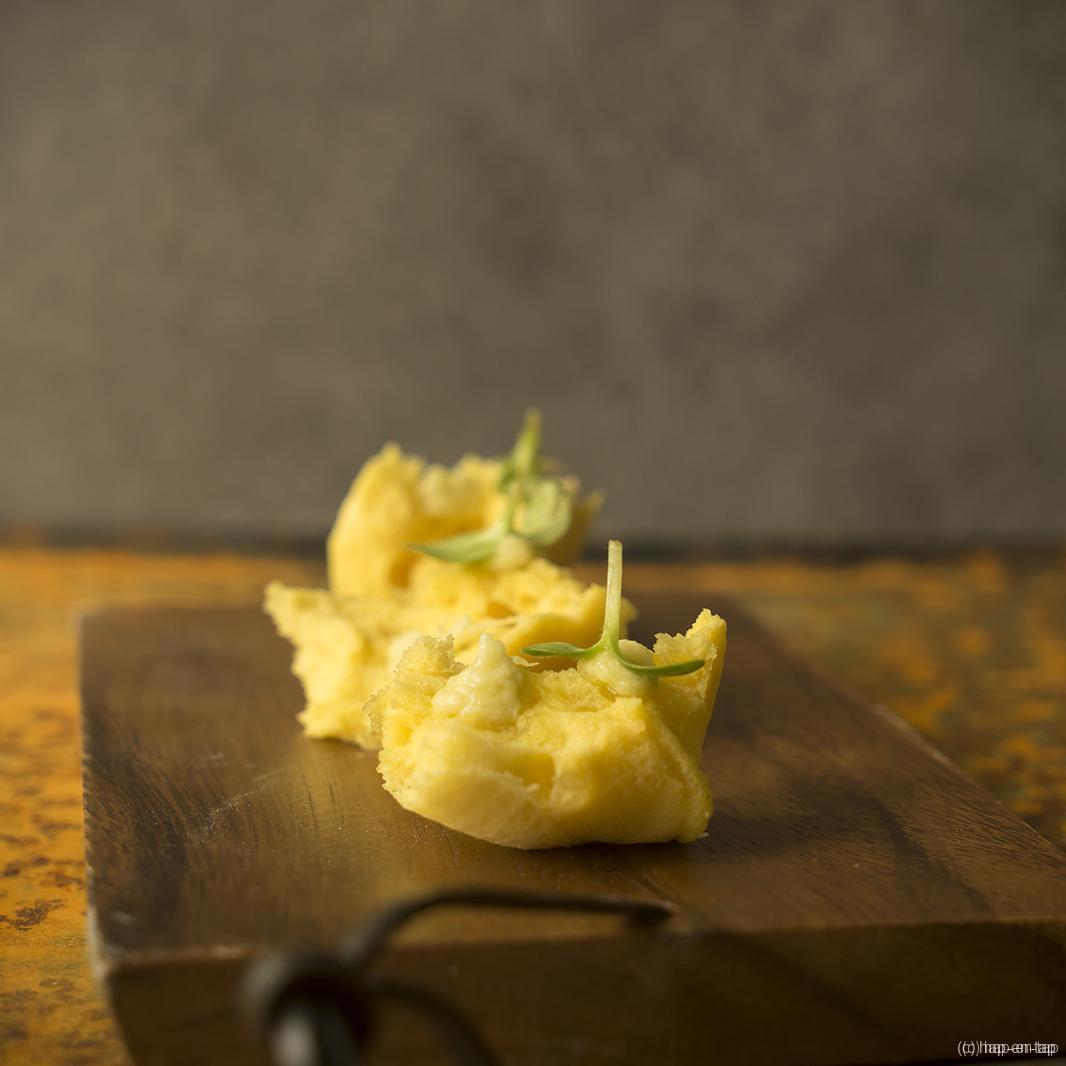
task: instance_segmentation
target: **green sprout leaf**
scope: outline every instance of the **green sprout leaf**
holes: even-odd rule
[[[684,675],[700,669],[706,662],[702,659],[695,659],[661,665],[645,665],[634,662],[625,655],[620,644],[621,620],[622,544],[617,540],[610,540],[608,550],[607,590],[605,599],[604,622],[600,638],[591,647],[583,648],[565,642],[545,643],[523,647],[521,654],[533,657],[563,656],[584,659],[607,649],[626,668],[639,675],[653,678]]]
[[[503,462],[498,485],[499,491],[506,492],[513,483],[526,481],[537,478],[540,472],[541,418],[539,410],[530,408],[525,414],[522,428],[510,453]]]
[[[594,646],[589,648],[582,648],[576,645],[564,642],[548,642],[529,646],[522,648],[522,654],[534,657],[567,657],[580,658],[587,657],[599,649]]]
[[[408,545],[412,549],[445,561],[468,563],[486,560],[495,554],[507,534],[507,530],[497,525],[481,530],[459,534],[430,543]]]
[[[559,478],[546,473],[540,453],[541,437],[541,420],[539,411],[531,409],[526,412],[522,428],[509,455],[502,462],[498,490],[507,496],[506,508],[499,521],[486,529],[462,533],[430,543],[408,545],[411,549],[448,561],[463,563],[479,562],[491,558],[509,535],[519,536],[538,549],[548,548],[564,536],[572,521],[573,507],[571,496]],[[520,512],[522,522],[515,522]]]
[[[696,659],[661,665],[648,665],[635,663],[627,658],[619,650],[614,652],[616,657],[626,668],[639,675],[652,677],[679,676],[689,674],[703,667],[705,659]]]

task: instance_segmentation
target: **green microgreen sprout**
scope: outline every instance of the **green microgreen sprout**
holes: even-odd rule
[[[541,463],[540,451],[541,441],[541,417],[538,409],[529,409],[525,414],[522,427],[509,455],[503,459],[498,487],[501,492],[507,491],[513,483],[535,478],[540,475]]]
[[[549,642],[523,647],[521,654],[532,657],[570,657],[578,659],[589,658],[607,649],[626,668],[639,675],[653,678],[688,674],[701,668],[705,663],[705,659],[695,659],[661,665],[647,665],[634,662],[625,656],[620,644],[621,621],[622,545],[619,540],[610,540],[608,548],[608,565],[603,629],[600,637],[595,644],[586,648],[564,642]]]
[[[539,410],[531,409],[526,413],[522,428],[510,453],[503,461],[497,489],[508,498],[503,512],[497,521],[485,529],[462,533],[430,543],[408,545],[413,549],[443,560],[464,563],[478,562],[490,558],[510,535],[518,535],[536,548],[544,549],[558,541],[569,528],[572,516],[572,498],[559,478],[547,473],[540,453],[541,423]]]

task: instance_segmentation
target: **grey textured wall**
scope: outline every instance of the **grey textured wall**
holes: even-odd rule
[[[0,521],[79,527],[150,523],[202,531],[320,534],[360,460],[389,436],[436,457],[503,448],[526,404],[542,405],[554,449],[610,492],[607,531],[648,538],[809,537],[824,540],[1066,535],[1066,3],[1004,0],[671,3],[339,2],[7,2],[0,9]]]

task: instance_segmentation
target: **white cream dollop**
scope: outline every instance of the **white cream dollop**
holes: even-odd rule
[[[577,670],[589,679],[606,685],[616,693],[623,696],[647,696],[655,685],[654,678],[638,674],[626,668],[610,651],[606,649],[589,658],[577,660]],[[654,665],[654,656],[648,648],[633,640],[621,639],[619,643],[621,650],[628,659],[640,665]]]
[[[520,694],[523,677],[521,670],[514,663],[501,642],[484,632],[479,639],[476,656],[468,667],[448,680],[432,699],[433,708],[437,711],[467,718],[478,724],[491,725],[504,725],[514,722],[520,708]]]

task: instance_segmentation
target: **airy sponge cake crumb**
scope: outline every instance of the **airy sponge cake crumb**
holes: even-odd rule
[[[507,649],[487,637],[477,656],[496,660],[466,666],[456,658],[449,638],[420,637],[402,656],[393,680],[370,700],[367,714],[380,724],[383,746],[378,765],[386,787],[404,807],[471,835],[517,848],[542,848],[596,840],[623,843],[696,839],[704,833],[711,811],[710,789],[698,762],[718,684],[725,650],[725,622],[704,610],[685,635],[658,637],[653,656],[656,665],[702,657],[706,664],[694,673],[654,680],[644,695],[620,695],[591,669],[533,670],[519,660],[512,666],[520,679],[500,694],[493,688],[509,675],[498,668]],[[474,670],[472,692],[483,686],[478,705],[517,701],[513,715],[488,716],[466,713],[462,701],[440,699],[438,694]]]

